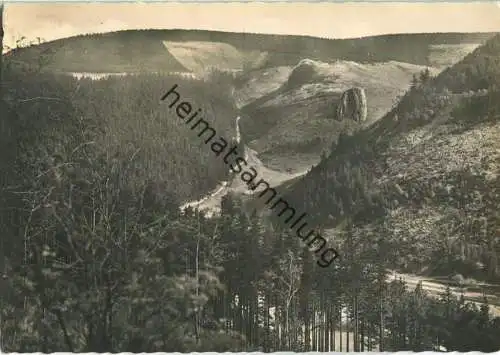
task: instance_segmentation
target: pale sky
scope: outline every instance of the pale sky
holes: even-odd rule
[[[474,3],[212,3],[84,3],[7,3],[5,13],[5,44],[13,46],[18,38],[24,36],[31,40],[40,37],[46,41],[86,33],[106,32],[127,29],[152,28],[205,29],[238,32],[309,35],[332,38],[342,38],[391,33],[445,32],[500,32],[500,5],[494,2],[480,3]]]

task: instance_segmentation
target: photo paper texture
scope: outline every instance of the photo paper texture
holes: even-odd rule
[[[326,352],[469,351],[492,352],[500,350],[500,179],[500,7],[494,3],[5,3],[2,7],[0,77],[0,345],[2,352],[100,352]]]

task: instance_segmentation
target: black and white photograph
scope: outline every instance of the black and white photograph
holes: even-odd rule
[[[500,347],[500,2],[421,3],[179,3],[6,2],[0,5],[0,217],[0,350],[5,353],[294,352],[497,352]]]

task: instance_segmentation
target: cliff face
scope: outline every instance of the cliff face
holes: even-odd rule
[[[352,88],[347,90],[343,93],[339,103],[337,107],[337,118],[340,122],[345,119],[349,119],[353,120],[357,122],[362,122],[366,120],[367,116],[367,104],[366,95],[364,89],[360,88]]]

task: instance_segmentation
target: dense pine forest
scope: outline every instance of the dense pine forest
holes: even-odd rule
[[[391,279],[388,270],[395,267],[414,269],[421,264],[436,265],[474,275],[470,264],[480,260],[487,266],[477,274],[491,281],[498,281],[498,236],[473,230],[469,239],[445,239],[452,233],[461,234],[466,223],[457,216],[455,228],[425,240],[404,238],[387,224],[387,215],[398,206],[424,204],[439,194],[449,205],[476,203],[468,228],[477,228],[475,221],[483,217],[489,226],[498,227],[498,181],[466,173],[446,176],[447,181],[411,181],[395,185],[374,182],[384,168],[379,159],[389,148],[391,137],[433,120],[439,110],[447,109],[462,130],[478,124],[499,121],[498,84],[500,37],[495,38],[436,79],[422,73],[396,107],[374,126],[349,136],[341,135],[319,165],[287,193],[318,222],[326,236],[335,227],[334,239],[342,255],[328,268],[320,268],[298,238],[256,214],[245,212],[240,200],[229,195],[223,199],[220,215],[209,218],[192,208],[180,211],[181,202],[202,196],[227,177],[227,166],[202,144],[158,102],[162,94],[176,82],[189,101],[198,103],[223,136],[234,136],[234,119],[238,113],[232,98],[230,76],[215,72],[202,80],[150,73],[95,81],[46,72],[37,65],[19,65],[4,57],[1,70],[0,123],[0,251],[0,344],[4,352],[181,352],[204,351],[396,351],[400,350],[495,351],[500,350],[500,319],[489,312],[487,298],[479,305],[447,289],[441,296],[429,295],[420,285],[409,289],[403,281]],[[455,179],[463,188],[445,196],[445,183]],[[486,89],[488,94],[463,97],[457,88],[464,91]],[[484,191],[479,204],[467,193],[477,190]],[[453,79],[462,80],[455,88]]]

